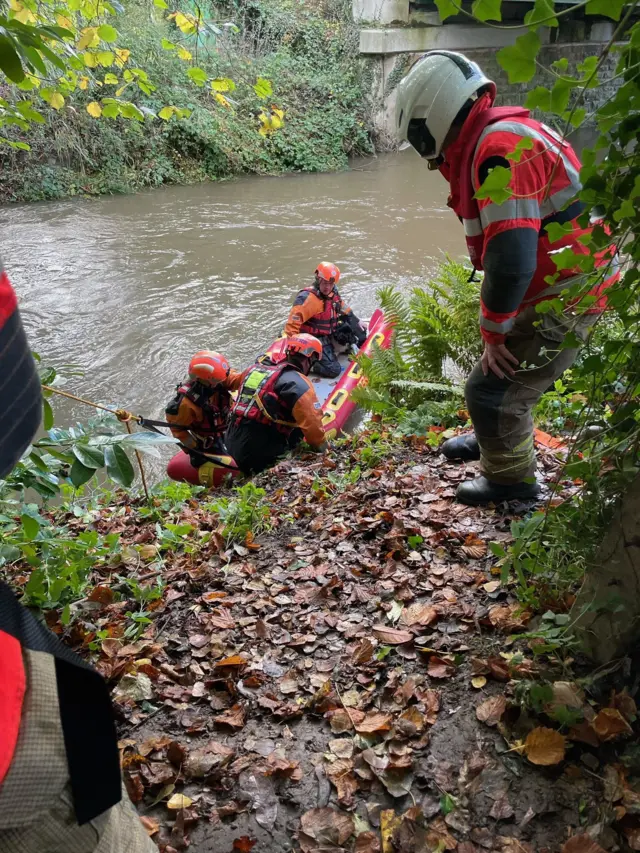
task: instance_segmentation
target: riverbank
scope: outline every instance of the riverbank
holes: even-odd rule
[[[372,152],[366,64],[358,56],[357,35],[349,3],[335,2],[294,4],[264,0],[246,0],[230,9],[213,3],[202,6],[207,25],[220,31],[204,45],[185,34],[159,9],[137,0],[127,0],[123,14],[118,16],[119,40],[105,55],[106,68],[88,69],[82,87],[70,92],[63,105],[38,104],[44,120],[25,129],[15,126],[2,130],[8,141],[31,147],[28,151],[0,145],[0,203],[131,192],[165,184],[190,184],[244,174],[333,171],[347,168],[348,158]],[[140,120],[93,115],[95,100],[123,92],[140,111]],[[164,119],[159,116],[165,106],[189,110],[189,117]],[[125,75],[139,71],[145,75],[142,89],[135,86]],[[114,61],[114,49],[126,52],[125,63]],[[202,80],[214,78],[214,88],[204,86]]]
[[[48,611],[47,622],[68,644],[94,661],[111,685],[120,727],[122,762],[127,785],[148,830],[161,848],[212,851],[350,850],[365,853],[432,853],[436,851],[523,853],[601,853],[605,849],[634,849],[637,796],[623,767],[633,774],[635,703],[626,693],[610,692],[605,679],[572,681],[570,657],[543,643],[546,604],[537,613],[516,599],[514,581],[495,558],[511,542],[511,525],[528,507],[468,508],[452,501],[457,482],[472,474],[475,466],[446,463],[426,438],[397,439],[383,429],[341,443],[325,457],[296,456],[243,487],[212,496],[175,483],[160,487],[151,507],[114,493],[83,504],[68,492],[68,503],[51,519],[70,541],[89,543],[83,566],[87,585],[75,593],[66,627],[60,622],[61,608]],[[558,464],[548,452],[541,459],[548,480],[557,476]],[[23,586],[29,572],[16,565],[13,583]],[[565,613],[557,601],[551,616],[560,628]]]

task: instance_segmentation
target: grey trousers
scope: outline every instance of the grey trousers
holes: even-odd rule
[[[518,359],[522,367],[511,377],[499,378],[491,372],[485,377],[480,362],[473,369],[465,384],[465,397],[481,453],[481,471],[489,480],[503,484],[517,483],[534,476],[536,468],[533,434],[532,410],[540,398],[573,363],[579,351],[579,346],[559,349],[569,330],[573,331],[580,342],[584,343],[598,314],[573,315],[569,313],[560,318],[553,314],[539,314],[532,305],[517,316],[513,330],[507,337],[506,346]]]

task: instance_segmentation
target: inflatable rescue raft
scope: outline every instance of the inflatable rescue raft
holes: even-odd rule
[[[334,438],[343,431],[357,407],[349,395],[358,385],[363,377],[359,364],[343,354],[339,358],[343,371],[337,380],[311,376],[318,399],[322,401],[323,423],[327,439]],[[240,476],[240,472],[231,456],[227,455],[205,455],[208,461],[198,468],[192,465],[189,457],[184,451],[180,451],[168,462],[167,473],[171,479],[209,487],[218,487],[230,477]],[[383,312],[378,309],[373,313],[368,326],[368,335],[359,353],[370,354],[375,345],[386,349],[390,343],[392,328],[385,320]]]

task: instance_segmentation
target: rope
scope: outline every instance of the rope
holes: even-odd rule
[[[143,419],[124,409],[112,409],[61,390],[47,385],[42,385],[43,389],[91,407],[97,409],[107,412],[116,416],[119,420],[125,424],[128,433],[132,435],[131,421],[141,422]],[[147,484],[145,472],[140,452],[136,449],[134,451],[139,468],[142,483],[147,502],[151,501]]]

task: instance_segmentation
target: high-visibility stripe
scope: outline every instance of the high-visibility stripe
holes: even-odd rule
[[[480,134],[472,164],[472,185],[475,185],[475,180],[477,153],[486,137],[492,133],[501,132],[512,133],[522,137],[528,137],[538,140],[545,146],[547,150],[560,157],[570,184],[569,186],[558,191],[552,195],[547,196],[540,206],[540,212],[543,217],[560,210],[570,201],[577,196],[581,189],[581,185],[578,171],[561,149],[561,141],[552,142],[546,135],[523,123],[515,121],[502,121],[490,125]],[[560,139],[548,128],[547,133],[553,138]]]
[[[530,219],[539,220],[541,217],[541,211],[536,199],[532,198],[512,198],[501,204],[492,203],[480,209],[480,218],[484,230],[490,224],[505,221],[525,219]]]
[[[464,219],[462,220],[466,237],[474,237],[481,236],[483,232],[483,227],[480,219],[476,218],[470,219]]]
[[[512,317],[500,322],[493,321],[481,314],[480,321],[480,326],[488,331],[499,334],[505,334],[513,328],[515,321],[515,316]]]

